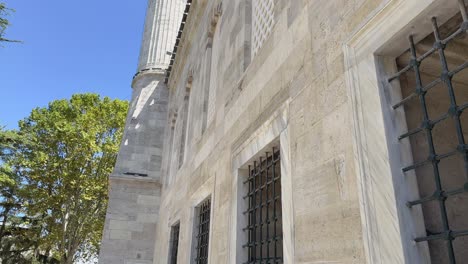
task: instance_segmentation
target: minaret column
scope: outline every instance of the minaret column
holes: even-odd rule
[[[100,264],[125,264],[129,263],[152,264],[156,238],[156,228],[158,220],[161,191],[161,173],[162,153],[165,130],[167,123],[168,89],[164,81],[167,67],[171,56],[166,52],[172,50],[185,6],[185,0],[149,0],[137,73],[132,82],[132,96],[122,141],[114,170],[109,179],[109,201],[99,259]]]
[[[145,25],[144,35],[141,47],[138,69],[139,72],[148,69],[167,69],[170,62],[171,54],[167,52],[172,52],[182,17],[186,2],[186,0],[149,0],[149,2]]]

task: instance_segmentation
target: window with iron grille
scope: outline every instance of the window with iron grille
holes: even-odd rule
[[[252,3],[252,54],[255,55],[269,35],[273,27],[274,21],[274,0],[253,0]]]
[[[409,50],[397,58],[398,72],[390,78],[389,83],[399,80],[403,99],[393,105],[393,109],[404,108],[408,127],[408,131],[399,136],[398,140],[410,140],[414,163],[408,164],[402,169],[409,177],[417,177],[420,198],[407,203],[408,207],[421,206],[427,235],[415,238],[416,243],[427,243],[432,263],[466,263],[468,256],[468,146],[466,140],[468,133],[468,51],[468,18],[463,0],[459,0],[460,12],[442,25],[438,24],[437,18],[432,17],[433,33],[416,43],[415,36],[409,36]]]
[[[245,263],[283,263],[282,241],[282,235],[283,231],[282,224],[281,185],[280,151],[275,147],[271,152],[267,152],[264,156],[253,162],[253,165],[249,166],[249,176],[243,183],[246,187],[247,193],[243,198],[248,201],[248,209],[243,213],[247,220],[247,226],[242,230],[248,233],[248,242],[242,246],[248,250],[248,258]]]
[[[208,199],[201,203],[201,204],[197,209],[198,213],[197,214],[198,220],[197,218],[198,223],[196,229],[197,230],[196,237],[196,243],[195,250],[196,254],[195,261],[196,264],[208,264],[209,237],[210,221],[211,201],[212,200]]]
[[[170,259],[169,263],[172,264],[177,264],[178,245],[179,243],[180,223],[177,224],[171,227],[170,246]]]

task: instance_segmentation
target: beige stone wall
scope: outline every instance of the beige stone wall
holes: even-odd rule
[[[136,179],[133,177],[111,177],[109,187],[109,201],[103,237],[103,242],[100,250],[99,263],[104,264],[153,264],[153,260],[156,229],[158,216],[161,191],[161,187],[158,180],[140,179]]]
[[[232,230],[235,192],[235,154],[250,146],[245,142],[265,126],[280,107],[286,108],[285,126],[289,155],[288,162],[291,187],[284,195],[291,197],[291,213],[287,217],[292,229],[292,250],[288,251],[290,263],[365,263],[358,194],[353,154],[350,102],[345,84],[343,43],[388,0],[314,0],[275,1],[275,26],[256,56],[252,56],[250,46],[251,8],[249,0],[223,0],[222,14],[215,28],[212,47],[211,81],[203,80],[203,61],[206,51],[206,40],[214,10],[219,0],[193,1],[189,17],[168,86],[170,90],[169,118],[182,108],[188,77],[193,76],[188,116],[188,124],[183,166],[178,170],[178,146],[177,137],[182,115],[176,115],[174,137],[166,130],[163,170],[164,184],[154,262],[167,264],[171,225],[180,220],[179,263],[190,263],[192,243],[194,207],[208,196],[212,196],[212,219],[210,243],[210,263],[235,263],[233,259],[236,241]],[[213,118],[208,118],[207,127],[202,132],[204,87],[209,82],[209,104],[213,105]]]
[[[153,263],[155,235],[156,228],[159,217],[159,208],[161,192],[161,172],[163,141],[163,136],[167,121],[168,90],[163,80],[162,71],[152,71],[140,74],[133,82],[133,92],[122,141],[113,173],[109,177],[109,201],[99,257],[99,264],[148,264]]]

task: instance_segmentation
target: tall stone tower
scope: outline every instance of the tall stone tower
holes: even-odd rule
[[[153,256],[156,238],[156,227],[158,220],[161,189],[161,168],[164,131],[167,121],[168,90],[164,81],[166,70],[169,64],[178,29],[180,25],[186,0],[149,0],[144,31],[137,72],[132,83],[132,98],[121,146],[114,171],[109,178],[109,202],[99,260],[101,264],[147,264],[153,263]]]

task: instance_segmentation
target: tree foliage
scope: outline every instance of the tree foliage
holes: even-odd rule
[[[10,24],[8,19],[7,18],[9,14],[14,10],[11,9],[6,7],[5,3],[0,2],[0,43],[3,42],[18,42],[18,41],[5,38],[5,33],[7,28]]]
[[[30,236],[34,251],[64,263],[72,263],[77,259],[88,259],[97,253],[101,238],[107,203],[107,176],[112,172],[123,131],[128,102],[101,97],[93,94],[80,94],[72,96],[71,100],[59,100],[51,102],[47,108],[37,108],[32,111],[30,116],[19,122],[19,129],[17,134],[21,139],[14,149],[8,149],[4,164],[6,169],[5,181],[17,186],[16,196],[22,211],[12,215],[26,217],[27,224],[21,224],[34,234]]]
[[[2,264],[15,263],[31,263],[31,257],[26,255],[34,250],[37,236],[36,225],[29,218],[25,216],[21,205],[22,201],[20,193],[20,178],[14,172],[6,161],[13,157],[15,152],[18,148],[19,144],[30,144],[27,140],[14,131],[5,131],[1,130],[0,133],[0,216],[1,223],[0,228],[0,237],[1,241],[0,248],[0,257]]]

